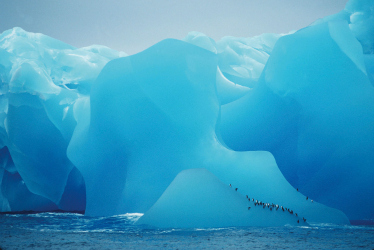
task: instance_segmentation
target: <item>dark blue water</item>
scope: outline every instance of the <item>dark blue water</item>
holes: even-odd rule
[[[265,228],[257,227],[241,227],[198,229],[152,229],[133,225],[140,215],[136,214],[107,217],[89,217],[77,214],[42,213],[35,214],[0,215],[0,249],[140,249],[156,249],[160,248],[171,249],[279,249],[374,249],[374,226],[347,226],[325,225],[312,225],[308,227],[269,227]]]

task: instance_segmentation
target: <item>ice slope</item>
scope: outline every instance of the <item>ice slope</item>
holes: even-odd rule
[[[339,224],[349,224],[348,218],[341,212],[309,200],[305,200],[294,207],[286,206],[278,201],[287,203],[290,199],[274,199],[277,203],[261,200],[257,200],[256,194],[261,193],[263,179],[257,182],[252,180],[260,176],[252,175],[251,179],[245,187],[249,187],[250,195],[245,195],[245,190],[238,189],[234,186],[230,186],[223,182],[206,169],[188,169],[179,173],[155,204],[138,220],[136,224],[143,225],[167,228],[179,227],[188,228],[204,228],[238,226],[283,226],[288,225],[297,226],[308,225],[307,222],[321,222]],[[289,192],[291,196],[296,197],[293,192]],[[256,185],[249,183],[254,181]],[[275,185],[279,188],[279,182]],[[242,173],[246,175],[245,169]],[[281,196],[281,192],[277,195]]]
[[[286,210],[282,209],[280,205],[276,206],[272,203],[264,205],[256,205],[256,199],[252,202],[251,197],[247,198],[233,187],[230,187],[219,180],[219,179],[206,169],[191,169],[180,172],[158,200],[136,223],[166,228],[173,228],[177,227],[188,228],[202,228],[240,226],[260,226],[309,225],[304,221],[302,216],[296,215],[297,211],[291,213]]]

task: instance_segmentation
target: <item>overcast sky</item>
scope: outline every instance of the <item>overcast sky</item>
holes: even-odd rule
[[[111,48],[133,54],[143,50],[161,40],[167,38],[183,39],[190,31],[199,31],[217,40],[225,36],[249,37],[265,33],[285,33],[305,27],[317,19],[343,10],[348,0],[135,0],[131,1],[127,0],[0,0],[0,33],[8,29],[18,26],[28,31],[42,33],[63,41],[77,47],[81,47],[96,44],[105,45]]]

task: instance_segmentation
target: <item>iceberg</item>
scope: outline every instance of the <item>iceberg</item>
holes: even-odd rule
[[[265,34],[252,38],[225,37],[217,42],[200,32],[190,32],[184,40],[166,39],[137,54],[130,56],[103,46],[95,45],[83,48],[76,48],[47,36],[16,28],[0,33],[0,212],[29,210],[38,211],[83,211],[90,216],[106,216],[130,213],[144,213],[137,223],[160,227],[198,227],[302,225],[306,217],[306,223],[324,223],[349,224],[349,219],[374,219],[374,190],[372,186],[374,158],[371,151],[374,147],[374,105],[373,2],[351,0],[342,12],[320,20],[301,30],[287,34]]]

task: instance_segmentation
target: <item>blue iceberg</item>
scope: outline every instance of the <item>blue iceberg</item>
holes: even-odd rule
[[[82,211],[91,216],[106,216],[128,213],[144,213],[137,223],[160,227],[282,226],[309,223],[325,223],[348,224],[350,219],[373,219],[374,197],[373,179],[374,117],[374,49],[373,2],[351,0],[342,12],[317,21],[304,29],[288,34],[265,34],[252,38],[225,37],[217,42],[199,32],[190,32],[184,40],[166,39],[137,54],[130,56],[103,46],[95,45],[79,49],[44,35],[27,32],[18,27],[4,32],[0,36],[0,211]]]

